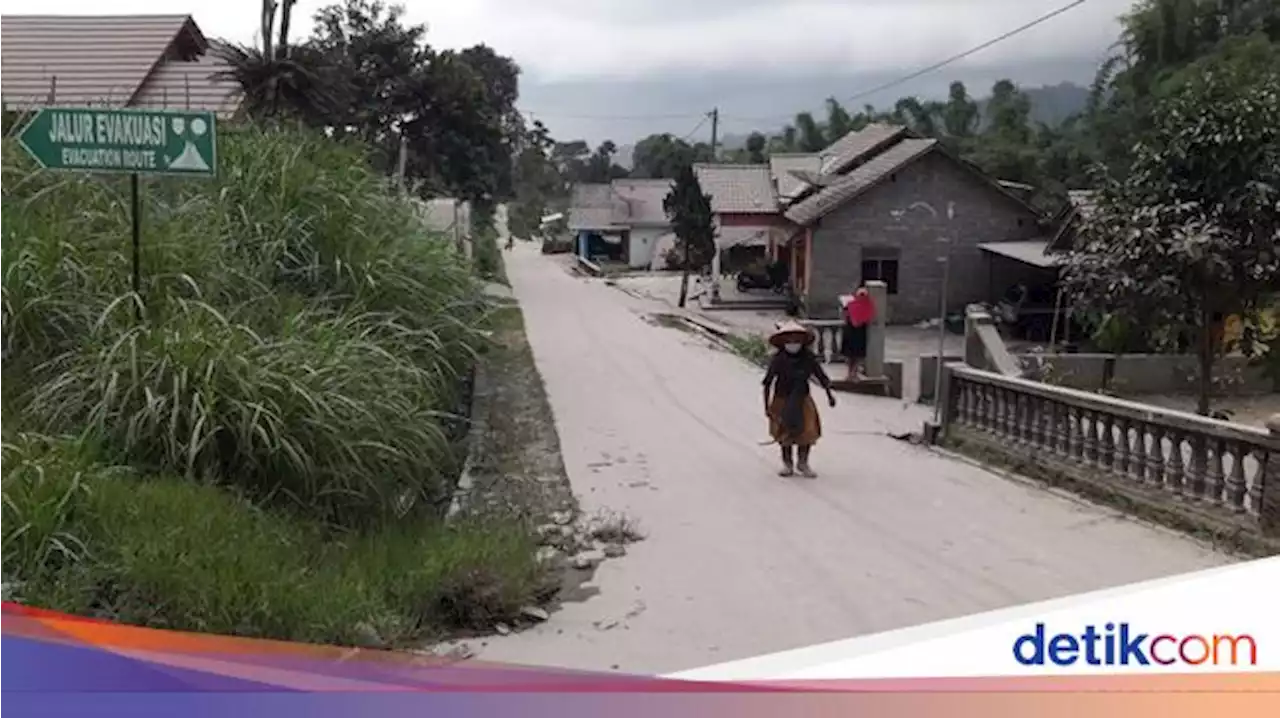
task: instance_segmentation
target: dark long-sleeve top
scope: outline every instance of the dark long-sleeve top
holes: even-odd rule
[[[768,389],[772,384],[776,395],[789,396],[803,396],[809,394],[809,380],[815,377],[824,389],[830,389],[831,382],[816,355],[811,350],[805,349],[795,354],[790,354],[785,351],[779,351],[774,354],[764,377],[763,384]]]

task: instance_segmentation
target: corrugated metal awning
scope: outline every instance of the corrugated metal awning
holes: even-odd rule
[[[1064,259],[1062,255],[1046,253],[1049,242],[1045,240],[1026,240],[1022,241],[984,243],[978,245],[981,250],[1008,258],[1032,266],[1042,268],[1052,268],[1061,265]]]
[[[767,246],[769,242],[770,228],[760,227],[725,227],[720,229],[715,241],[722,249],[737,246]]]

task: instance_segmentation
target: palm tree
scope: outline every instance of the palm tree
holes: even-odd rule
[[[856,129],[849,114],[835,97],[829,97],[826,102],[828,111],[827,128],[827,134],[829,142],[835,142],[852,130]]]
[[[828,140],[823,131],[809,112],[803,112],[796,115],[795,124],[799,132],[799,141],[800,149],[805,152],[817,152],[825,149],[828,144]]]
[[[914,96],[900,98],[895,105],[895,115],[901,118],[912,131],[926,137],[935,137],[939,135],[938,122],[941,106],[935,102],[928,102],[922,103]]]
[[[295,117],[309,123],[322,125],[333,124],[342,107],[343,84],[321,54],[310,48],[291,48],[288,39],[292,9],[298,0],[283,0],[279,5],[273,0],[263,0],[261,16],[261,47],[219,43],[212,51],[228,68],[215,74],[215,78],[235,82],[241,90],[244,110],[253,118]],[[275,21],[277,10],[280,15],[280,25],[276,36]]]

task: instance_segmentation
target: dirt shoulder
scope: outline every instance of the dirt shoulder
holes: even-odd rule
[[[536,526],[558,512],[576,511],[576,504],[564,467],[552,412],[526,336],[522,313],[517,305],[497,309],[492,328],[494,342],[479,364],[474,403],[472,459],[468,472],[473,487],[462,503],[464,513],[513,515]]]

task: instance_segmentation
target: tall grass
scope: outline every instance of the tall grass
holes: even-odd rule
[[[259,498],[284,501],[346,526],[404,508],[407,498],[430,506],[447,496],[455,462],[443,425],[458,404],[458,388],[479,344],[482,307],[475,279],[448,242],[424,236],[410,208],[386,192],[358,148],[300,132],[240,130],[223,137],[220,173],[216,181],[154,181],[146,186],[142,298],[128,295],[127,221],[118,180],[42,173],[7,149],[4,191],[4,341],[29,390],[15,404],[32,430],[85,433],[103,440],[117,457],[145,469],[231,483]],[[146,322],[133,320],[134,301],[145,305]]]
[[[458,462],[450,431],[488,319],[479,281],[449,241],[426,235],[411,209],[387,191],[359,147],[301,131],[234,128],[222,131],[218,177],[210,180],[145,179],[141,292],[130,292],[128,187],[122,178],[41,172],[7,139],[3,148],[3,577],[22,601],[151,625],[308,640],[365,643],[370,630],[387,643],[511,615],[538,590],[541,579],[526,526],[440,526],[437,508],[449,498]]]
[[[449,630],[486,628],[499,620],[509,620],[545,586],[527,535],[516,525],[443,526],[422,518],[387,524],[340,540],[322,540],[320,528],[293,515],[259,508],[230,492],[173,477],[138,477],[131,470],[102,463],[78,441],[25,435],[4,447],[4,560],[6,588],[17,599],[68,612],[167,628],[328,643],[391,646],[444,635]]]

